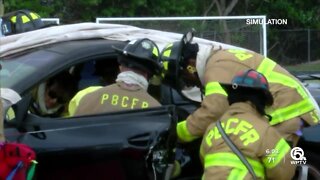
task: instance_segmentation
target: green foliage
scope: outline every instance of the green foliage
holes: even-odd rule
[[[301,72],[299,71],[306,72],[311,72],[309,71],[319,72],[320,68],[320,61],[315,61],[317,62],[313,62],[304,64],[295,65],[291,66],[285,66],[286,69],[290,71]]]
[[[288,19],[288,26],[278,27],[276,28],[288,28],[286,29],[295,28],[315,28],[320,27],[320,10],[319,5],[320,7],[319,1],[318,3],[314,0],[303,0],[305,1],[297,0],[272,0],[266,1],[251,0],[248,9],[248,13],[253,14],[266,14],[269,19],[273,18],[282,19]]]
[[[201,16],[206,13],[209,16],[213,16],[218,15],[216,4],[212,6],[211,10],[206,12],[213,0],[185,0],[181,1],[173,0],[84,0],[5,0],[5,12],[9,12],[20,9],[29,9],[35,11],[42,17],[60,18],[60,22],[63,24],[89,21],[94,22],[96,17],[164,17],[187,16]],[[279,29],[304,29],[308,28],[315,29],[320,29],[320,0],[247,0],[238,2],[230,14],[234,16],[239,15],[267,15],[267,19],[288,19],[288,25],[268,25],[268,44],[273,58],[281,58],[284,52],[300,52],[291,48],[303,44],[294,39],[282,35]],[[185,21],[180,23],[174,22],[155,22],[149,23],[148,28],[152,27],[165,30],[168,29],[181,32],[186,31],[192,27],[196,28],[198,32],[208,31],[224,33],[225,30],[221,24],[215,25],[205,22]],[[241,35],[231,36],[231,42],[242,42],[246,43],[248,41]],[[226,8],[231,2],[231,0],[216,0]],[[147,26],[143,23],[133,22],[137,24],[132,24],[140,27]],[[288,55],[297,56],[292,53]],[[230,24],[228,29],[232,29]]]
[[[11,0],[7,1],[4,1],[5,11],[5,13],[21,9],[28,9],[36,12],[43,17],[48,17],[54,12],[54,8],[46,6],[42,6],[39,2],[39,0],[27,0],[29,1],[21,0]]]
[[[172,0],[117,0],[36,0],[5,0],[5,12],[8,12],[20,9],[29,9],[35,11],[43,17],[55,17],[59,18],[66,23],[74,22],[93,21],[97,17],[131,17],[172,16],[202,16],[212,1],[210,0],[197,0],[199,1],[189,0],[180,1]],[[258,0],[248,0],[247,3],[239,2],[232,12],[231,15],[254,14],[266,14],[268,18],[283,18],[288,19],[289,26],[275,27],[278,28],[320,28],[320,14],[319,1],[313,0],[266,0],[262,1]],[[217,11],[215,7],[207,15],[216,15]],[[229,1],[223,0],[219,0],[228,3]]]
[[[36,12],[43,17],[53,17],[60,18],[65,23],[79,22],[90,21],[94,21],[96,17],[130,17],[173,16],[195,16],[199,15],[197,7],[198,7],[197,2],[192,0],[179,1],[173,0],[169,0],[165,1],[161,0],[133,0],[129,1],[125,0],[110,0],[106,1],[100,0],[27,0],[29,1],[21,0],[11,0],[9,1],[5,1],[5,12],[9,12],[20,9],[29,9]]]

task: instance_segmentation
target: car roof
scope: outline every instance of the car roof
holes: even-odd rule
[[[53,75],[63,68],[70,67],[77,62],[80,63],[82,58],[88,57],[93,58],[99,58],[96,56],[115,53],[112,47],[113,45],[122,48],[125,44],[131,40],[141,38],[148,38],[152,40],[158,45],[160,50],[169,43],[181,40],[182,34],[157,30],[140,28],[132,26],[116,24],[79,23],[74,24],[60,25],[13,35],[2,37],[0,37],[1,44],[0,53],[0,58],[4,60],[16,60],[34,65],[34,68],[39,69],[30,77],[28,77],[28,82],[40,82],[42,77]],[[204,50],[209,49],[231,49],[244,49],[242,48],[226,44],[220,42],[212,41],[200,38],[194,37],[193,42],[199,43],[200,49]],[[26,81],[15,84],[14,88],[19,94],[25,91]]]
[[[180,41],[182,37],[182,34],[151,29],[145,29],[132,26],[116,24],[108,24],[86,23],[77,23],[75,24],[61,25],[40,29],[19,34],[2,37],[0,37],[1,42],[0,57],[9,56],[7,55],[13,54],[49,44],[66,41],[70,41],[88,39],[106,39],[120,41],[129,41],[134,39],[143,38],[148,38],[156,42],[160,50],[169,43],[176,41]],[[220,42],[212,41],[196,37],[192,40],[200,45],[208,45],[212,46],[216,48],[220,48],[231,49],[229,48],[244,49],[239,47],[226,44]]]
[[[112,47],[113,46],[119,46],[121,47],[126,44],[126,42],[110,40],[102,39],[86,39],[84,40],[63,41],[57,43],[40,46],[10,55],[7,56],[3,58],[4,60],[9,59],[11,59],[15,57],[23,56],[27,54],[35,54],[43,52],[55,54],[58,56],[61,55],[65,56],[65,60],[66,59],[74,54],[82,55],[80,54],[82,53],[86,53],[93,52],[95,55],[97,51],[103,53],[108,52],[110,53],[114,51]]]

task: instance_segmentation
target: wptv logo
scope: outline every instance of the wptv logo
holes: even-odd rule
[[[293,160],[292,159],[291,164],[295,164],[299,165],[299,164],[303,165],[301,164],[306,164],[306,157],[304,157],[304,152],[302,148],[298,147],[294,147],[291,151],[290,153],[291,157]]]

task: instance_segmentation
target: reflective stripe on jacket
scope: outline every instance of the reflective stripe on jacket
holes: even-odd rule
[[[136,85],[131,86],[130,88],[126,88],[125,83],[116,83],[105,87],[88,90],[87,93],[83,92],[79,92],[75,97],[79,97],[73,99],[70,105],[73,104],[71,107],[69,105],[69,111],[73,111],[74,116],[90,114],[94,114],[106,112],[112,112],[124,110],[136,109],[140,109],[152,107],[158,107],[162,105],[158,101],[148,94],[145,90],[140,87]]]
[[[189,141],[202,136],[206,128],[211,122],[215,122],[223,113],[228,107],[227,96],[223,89],[219,83],[230,83],[232,79],[238,72],[249,69],[254,69],[264,74],[267,78],[269,82],[271,92],[274,98],[274,105],[266,111],[271,114],[273,118],[270,124],[275,125],[295,118],[299,120],[301,116],[309,125],[319,124],[320,116],[315,110],[316,104],[313,103],[311,97],[307,94],[302,85],[294,76],[271,60],[259,54],[248,51],[240,50],[219,50],[212,53],[213,54],[207,62],[206,66],[206,70],[204,74],[205,88],[205,97],[200,107],[186,119],[186,123],[178,123],[177,130],[179,139],[183,141]],[[293,133],[300,128],[300,123],[292,123],[295,127],[290,129],[290,132],[283,130],[283,133]]]
[[[296,93],[300,96],[301,100],[297,102],[294,102],[287,106],[283,107],[275,108],[268,111],[272,117],[271,125],[277,124],[282,122],[312,111],[315,109],[314,105],[311,99],[306,92],[302,86],[303,86],[298,80],[290,75],[277,72],[273,71],[277,65],[276,63],[268,58],[264,58],[261,63],[258,67],[257,71],[265,75],[269,83],[271,84],[275,83],[280,84],[289,88],[294,88]],[[307,123],[313,124],[317,124],[320,118],[313,119]]]
[[[218,152],[220,153],[215,153],[206,155],[204,159],[204,168],[207,169],[217,167],[228,167],[232,168],[227,178],[225,179],[244,179],[245,176],[249,173],[246,167],[241,161],[234,153],[226,152]],[[252,167],[257,177],[261,179],[265,179],[265,174],[264,167],[260,161],[257,161],[246,157],[247,160]],[[210,180],[210,177],[205,178]]]
[[[76,110],[79,105],[80,101],[84,96],[101,88],[103,88],[103,86],[91,86],[93,87],[89,87],[80,91],[70,100],[68,108],[69,116],[73,116],[74,115]]]
[[[250,103],[233,103],[221,118],[221,123],[227,135],[244,155],[252,167],[256,175],[260,179],[289,179],[293,177],[295,171],[295,166],[290,164],[290,147],[288,144],[275,129],[268,124],[267,120],[256,111]],[[201,144],[200,155],[204,165],[204,172],[203,179],[253,179],[245,166],[239,158],[233,153],[228,145],[224,141],[214,122],[207,129]]]

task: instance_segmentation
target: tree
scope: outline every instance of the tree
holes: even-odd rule
[[[282,26],[272,25],[268,26],[268,42],[269,46],[268,53],[273,58],[281,61],[286,64],[295,62],[303,60],[306,60],[306,56],[307,52],[306,48],[307,46],[307,31],[303,34],[300,35],[292,33],[284,33],[284,30],[318,29],[320,29],[320,0],[307,0],[303,1],[297,0],[272,0],[256,1],[250,0],[246,7],[247,13],[254,14],[266,14],[268,19],[288,19],[288,25],[280,25]]]
[[[0,15],[1,17],[4,13],[4,5],[3,0],[0,0]]]
[[[238,2],[238,0],[226,1],[228,0],[212,0],[208,7],[204,12],[203,16],[208,16],[209,14],[213,14],[212,11],[215,6],[218,13],[219,16],[227,16],[231,13]],[[225,40],[223,40],[227,43],[231,43],[231,38],[227,23],[226,22],[225,20],[221,20],[220,23],[226,35],[225,36]]]
[[[22,0],[11,0],[5,2],[6,11],[8,12],[24,8],[32,10],[36,12],[43,17],[51,17],[60,18],[63,23],[69,23],[89,21],[94,21],[96,17],[129,17],[174,16],[196,16],[198,11],[197,6],[197,2],[192,0],[177,1],[173,0],[169,0],[165,1],[161,0],[133,0],[129,1],[125,0],[110,0],[106,1],[102,0],[30,0],[26,1]]]
[[[242,1],[234,0],[185,0],[183,1],[169,0],[81,0],[7,0],[4,3],[6,12],[22,9],[29,9],[34,11],[43,17],[49,17],[60,18],[61,23],[69,23],[91,21],[93,23],[96,17],[152,17],[185,16],[202,16],[257,15],[267,15],[267,19],[287,19],[289,24],[286,26],[268,26],[268,43],[269,47],[276,47],[281,43],[286,41],[278,31],[282,29],[298,29],[305,28],[320,29],[320,0],[256,0],[246,0]],[[216,28],[219,32],[224,32],[224,42],[231,43],[231,37],[230,35],[231,25],[224,21],[220,21],[221,29]],[[200,28],[198,25],[197,29],[210,26],[205,20]],[[288,45],[282,47],[291,49],[292,41],[288,41]],[[282,54],[282,50],[276,53]],[[187,24],[181,28],[187,27]],[[240,36],[236,38],[242,38]]]

